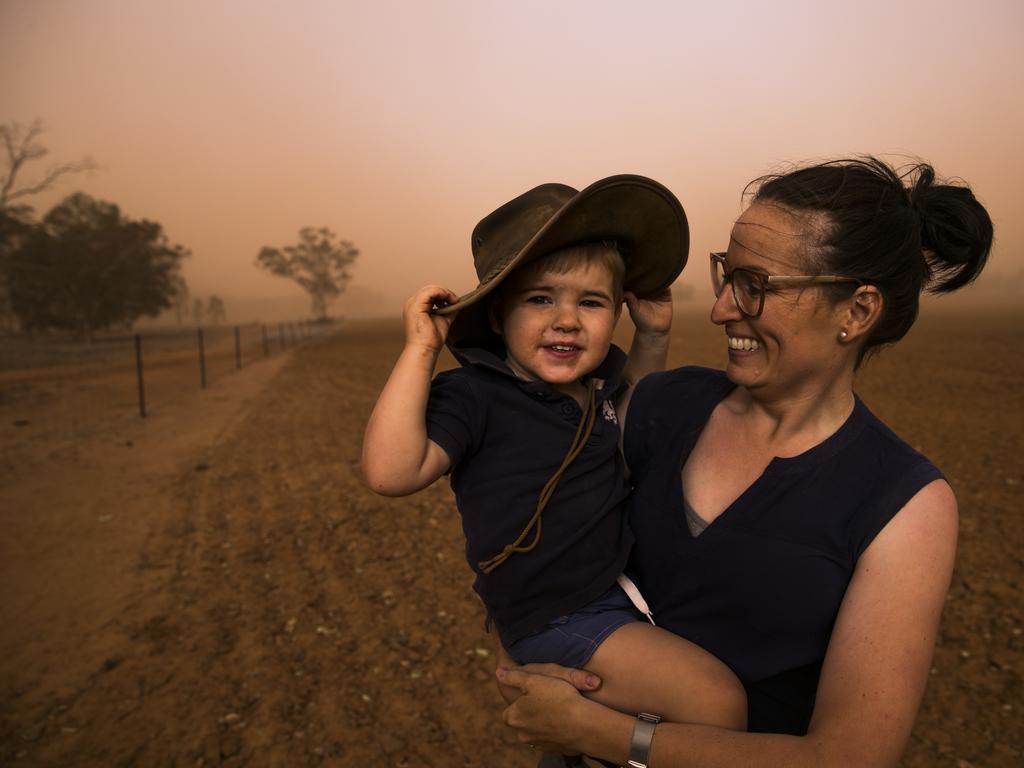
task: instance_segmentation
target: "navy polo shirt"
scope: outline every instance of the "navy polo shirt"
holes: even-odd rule
[[[686,524],[681,471],[715,407],[735,388],[721,371],[692,367],[647,376],[633,391],[623,446],[635,486],[630,523],[636,537],[630,571],[647,599],[660,626],[705,648],[733,669],[748,693],[748,730],[798,734],[807,732],[823,661],[838,611],[860,555],[897,512],[925,485],[942,477],[937,468],[880,422],[858,398],[849,419],[828,439],[798,456],[773,459],[761,476],[695,538]]]
[[[560,466],[572,444],[583,412],[575,400],[544,382],[517,379],[499,354],[481,348],[455,350],[463,367],[440,373],[432,383],[427,412],[427,434],[450,456],[451,480],[465,535],[467,560],[477,575],[474,585],[506,645],[589,603],[608,589],[622,572],[633,540],[622,509],[628,491],[619,444],[620,431],[612,401],[623,391],[622,371],[627,356],[615,346],[592,376],[598,380],[598,411],[592,432],[583,450],[562,476],[541,518],[541,541],[530,553],[514,553],[489,574],[482,574],[477,564],[498,554],[519,535],[534,514],[541,490]]]

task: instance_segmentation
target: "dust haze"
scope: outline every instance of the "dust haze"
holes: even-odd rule
[[[692,233],[691,263],[681,280],[693,284],[694,302],[709,296],[702,255],[721,246],[740,208],[740,190],[748,180],[789,162],[870,152],[895,160],[924,157],[943,175],[964,177],[988,207],[997,227],[992,266],[974,289],[946,305],[1020,300],[1024,219],[1019,214],[1024,108],[1024,58],[1019,43],[1024,7],[1012,0],[965,4],[865,2],[850,8],[799,0],[756,7],[734,0],[711,7],[655,2],[634,10],[610,3],[518,3],[515,7],[450,0],[421,7],[398,2],[273,4],[181,2],[167,7],[117,0],[0,4],[0,82],[5,120],[45,120],[44,141],[54,160],[93,156],[98,169],[31,201],[38,216],[75,189],[118,204],[130,216],[160,221],[170,238],[193,251],[183,270],[193,296],[222,296],[230,322],[309,317],[309,300],[296,285],[262,272],[253,264],[261,247],[293,244],[301,226],[327,226],[361,249],[353,279],[331,314],[353,318],[397,315],[406,296],[424,283],[438,282],[460,293],[474,286],[468,235],[477,221],[503,202],[537,184],[555,180],[579,187],[616,172],[647,174],[672,188],[687,209]]]

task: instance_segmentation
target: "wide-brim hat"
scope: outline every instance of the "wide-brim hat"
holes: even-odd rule
[[[484,300],[511,272],[538,257],[577,244],[614,240],[625,264],[623,289],[642,297],[654,295],[671,285],[685,267],[689,245],[689,231],[685,211],[676,197],[665,187],[652,179],[635,175],[616,175],[598,181],[580,191],[559,183],[542,184],[503,205],[479,222],[472,232],[472,251],[479,285],[454,302],[435,311],[443,315],[458,311],[448,334],[448,346],[478,342],[483,346],[493,346],[494,340]]]

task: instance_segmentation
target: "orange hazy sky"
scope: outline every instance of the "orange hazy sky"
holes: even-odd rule
[[[255,0],[0,0],[0,121],[44,119],[53,160],[93,156],[101,168],[33,201],[40,213],[75,188],[120,204],[129,215],[161,221],[172,240],[193,250],[184,272],[195,294],[217,293],[231,300],[302,295],[300,289],[253,266],[260,246],[290,244],[302,225],[327,225],[361,249],[354,280],[336,308],[396,314],[406,296],[425,282],[440,282],[461,293],[475,285],[468,240],[473,225],[497,205],[539,183],[555,180],[580,187],[614,172],[647,174],[672,188],[688,211],[692,234],[691,264],[681,279],[706,288],[705,252],[724,246],[745,182],[786,162],[862,153],[925,158],[943,175],[964,177],[988,207],[998,234],[987,291],[1024,269],[1024,219],[1019,180],[1024,176],[1024,3],[1019,0],[931,0],[647,2],[488,0],[263,2]]]

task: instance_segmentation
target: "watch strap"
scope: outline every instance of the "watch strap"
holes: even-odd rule
[[[649,759],[651,746],[656,726],[662,720],[659,716],[643,713],[639,713],[633,729],[628,761],[625,765],[629,768],[647,768]]]

